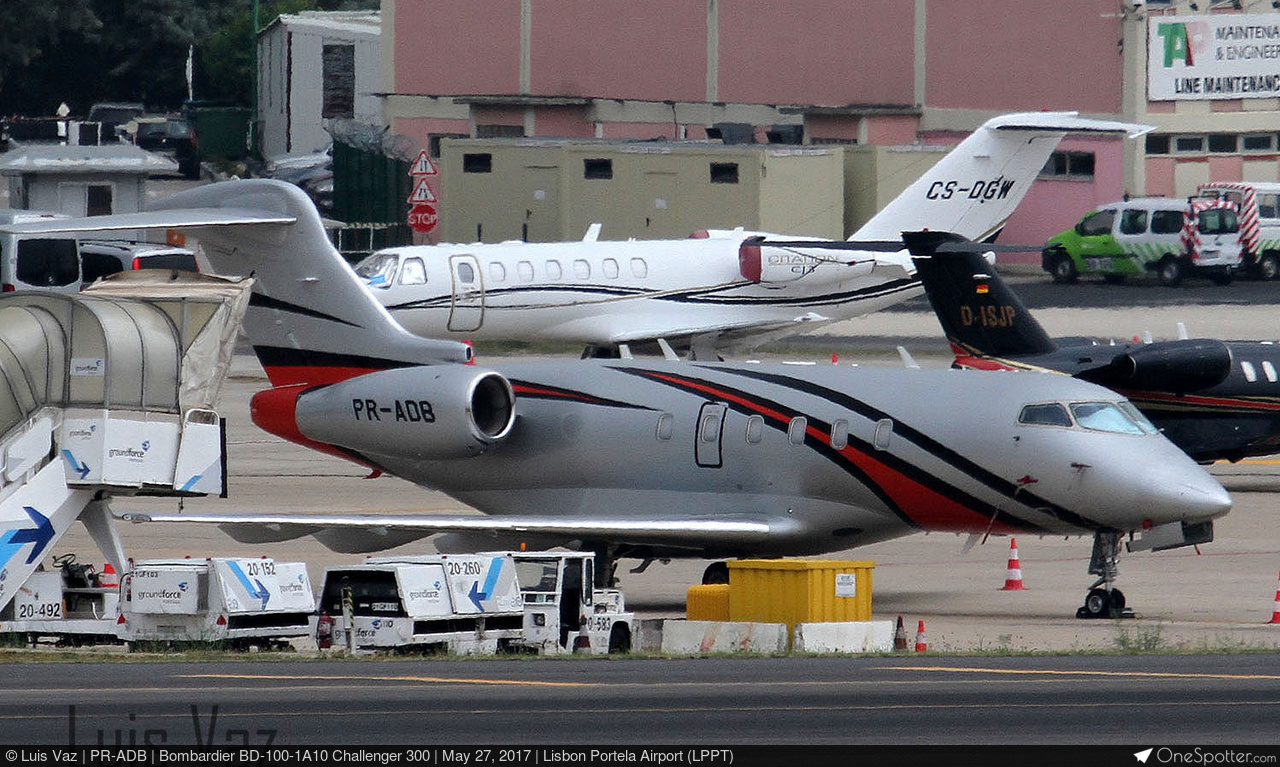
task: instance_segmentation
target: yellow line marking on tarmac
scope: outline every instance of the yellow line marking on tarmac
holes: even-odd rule
[[[1060,676],[1096,676],[1119,677],[1233,680],[1280,680],[1280,675],[1250,674],[1220,674],[1198,673],[1083,670],[1057,670],[1007,669],[975,667],[911,666],[893,666],[881,668],[909,671],[943,672],[972,674],[979,673],[1007,675]]]
[[[228,679],[251,680],[304,681],[310,680],[323,681],[381,681],[447,684],[500,685],[575,688],[605,686],[601,684],[586,682],[564,682],[532,680],[432,677],[422,676],[369,676],[365,675],[331,676],[275,675],[227,674],[189,674],[178,676],[189,679]]]

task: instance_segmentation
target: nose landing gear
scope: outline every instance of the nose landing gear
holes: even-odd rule
[[[1083,606],[1077,610],[1076,617],[1082,619],[1105,618],[1130,618],[1135,617],[1133,610],[1126,607],[1124,594],[1118,589],[1114,588],[1114,582],[1119,574],[1118,564],[1122,533],[1100,530],[1095,532],[1093,547],[1088,573],[1100,576],[1090,587]]]

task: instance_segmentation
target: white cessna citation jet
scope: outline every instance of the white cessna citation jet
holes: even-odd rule
[[[1061,138],[1068,132],[1125,133],[1134,138],[1150,129],[1146,126],[1079,118],[1075,113],[1008,114],[987,121],[851,237],[849,242],[730,230],[714,231],[706,239],[602,241],[595,225],[581,242],[458,244],[396,247],[375,253],[356,266],[359,274],[402,326],[419,335],[436,338],[569,342],[585,344],[588,356],[626,356],[626,345],[661,339],[692,350],[694,358],[715,359],[716,352],[744,349],[821,324],[871,313],[921,293],[910,257],[901,247],[900,231],[924,228],[954,232],[978,242],[994,239],[1024,196]]]
[[[483,512],[483,516],[164,515],[166,521],[218,523],[237,539],[258,543],[311,535],[338,551],[384,550],[435,533],[441,551],[564,544],[599,551],[601,579],[611,579],[616,558],[783,556],[834,552],[923,530],[981,535],[1022,532],[1093,536],[1097,581],[1085,601],[1103,615],[1125,605],[1114,584],[1121,540],[1128,534],[1130,550],[1176,547],[1211,540],[1214,519],[1228,512],[1231,498],[1212,477],[1166,439],[1119,394],[1067,376],[1019,376],[996,372],[622,359],[559,360],[474,366],[467,345],[409,334],[377,303],[326,238],[318,213],[302,191],[282,182],[255,180],[210,184],[158,202],[150,212],[4,227],[22,231],[191,228],[217,273],[256,277],[244,328],[272,383],[250,402],[255,423],[272,434],[438,489]],[[708,568],[710,577],[725,577],[728,568],[721,562]]]

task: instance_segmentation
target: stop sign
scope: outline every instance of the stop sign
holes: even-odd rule
[[[426,203],[413,205],[408,215],[408,223],[415,232],[428,233],[435,229],[438,223],[438,212],[434,206]]]

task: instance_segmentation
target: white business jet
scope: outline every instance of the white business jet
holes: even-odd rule
[[[1008,114],[988,120],[845,242],[725,229],[685,240],[600,240],[598,224],[580,241],[547,243],[450,244],[396,247],[374,253],[356,267],[377,298],[408,331],[432,338],[569,342],[585,344],[591,356],[627,356],[628,345],[660,339],[691,348],[694,357],[712,358],[720,351],[746,348],[819,325],[876,311],[922,293],[912,262],[899,240],[901,231],[925,228],[950,231],[980,242],[995,238],[1063,136],[1071,132],[1143,135],[1149,126],[1080,118],[1074,112]]]

